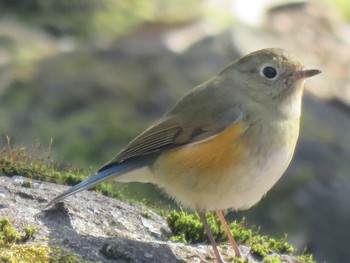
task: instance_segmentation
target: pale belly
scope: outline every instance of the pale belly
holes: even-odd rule
[[[269,156],[264,160],[264,164],[258,167],[253,164],[254,160],[248,158],[232,168],[228,170],[218,170],[213,181],[205,187],[197,189],[192,179],[197,171],[189,171],[186,173],[180,174],[176,172],[176,169],[169,170],[162,168],[154,170],[155,178],[163,178],[156,183],[166,190],[164,191],[182,205],[190,209],[210,211],[212,210],[235,209],[235,210],[246,209],[258,202],[279,179],[287,168],[293,154],[285,150],[281,150]],[[212,176],[204,174],[199,175],[203,178]],[[167,181],[167,178],[176,178],[176,180]],[[168,174],[165,178],[163,174]],[[176,173],[172,176],[168,176],[173,174],[171,173]]]

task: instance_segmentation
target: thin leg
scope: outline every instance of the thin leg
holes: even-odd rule
[[[216,210],[217,215],[219,218],[224,228],[225,232],[228,237],[231,244],[235,252],[235,256],[239,258],[241,258],[241,254],[237,244],[233,237],[231,232],[224,217],[221,210]]]
[[[201,212],[203,211],[199,212],[198,213],[203,224],[208,237],[211,244],[213,248],[215,254],[216,260],[217,258],[218,263],[224,263],[219,252],[215,241],[211,230],[206,219],[205,212]]]

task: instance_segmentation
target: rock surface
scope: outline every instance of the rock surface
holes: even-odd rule
[[[145,207],[127,204],[89,191],[84,191],[68,199],[63,203],[59,203],[50,208],[45,209],[46,202],[68,188],[65,186],[33,180],[33,188],[26,188],[21,186],[22,182],[29,179],[20,176],[8,177],[0,176],[0,218],[5,216],[14,221],[16,227],[34,226],[38,229],[34,240],[29,244],[57,246],[74,253],[84,259],[100,262],[215,262],[210,246],[201,244],[195,245],[186,245],[168,241],[171,233],[163,217],[162,217]],[[232,248],[227,243],[220,245],[225,260],[229,261],[230,257],[234,253]],[[248,257],[250,263],[261,262],[249,255],[249,248],[245,246],[240,246],[243,255]],[[282,262],[289,263],[298,263],[296,259],[286,255],[281,255]]]

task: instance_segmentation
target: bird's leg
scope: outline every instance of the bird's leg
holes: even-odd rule
[[[225,232],[228,237],[231,244],[235,252],[235,256],[239,258],[241,258],[241,254],[237,244],[233,237],[231,232],[223,215],[221,210],[216,210],[217,215],[219,218],[224,228]]]
[[[211,230],[206,219],[205,212],[202,211],[198,212],[198,213],[203,224],[208,237],[211,244],[213,248],[215,256],[218,262],[218,263],[222,263],[224,262],[222,259],[218,249],[215,241]]]

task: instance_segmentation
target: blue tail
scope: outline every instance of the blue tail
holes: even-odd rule
[[[78,184],[71,188],[67,191],[59,195],[53,199],[48,203],[46,207],[48,207],[55,203],[60,201],[64,199],[85,189],[91,188],[92,187],[97,184],[110,179],[117,176],[125,173],[141,166],[142,166],[141,163],[131,162],[124,162],[126,163],[121,163],[108,167],[108,168],[96,173],[95,175]]]

